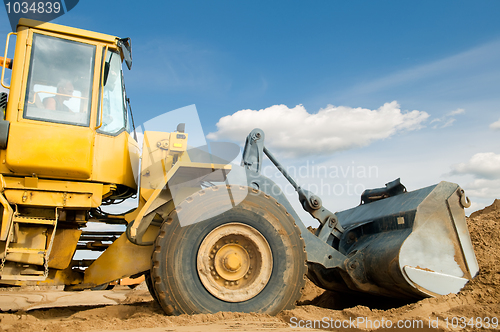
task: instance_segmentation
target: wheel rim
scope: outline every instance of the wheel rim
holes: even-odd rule
[[[211,294],[220,299],[229,302],[241,302],[251,299],[261,292],[267,284],[271,275],[273,265],[271,249],[267,241],[261,233],[251,226],[240,223],[229,223],[220,226],[211,231],[202,242],[199,248],[197,258],[197,268],[199,277],[203,285]]]

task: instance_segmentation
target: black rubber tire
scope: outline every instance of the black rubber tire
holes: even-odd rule
[[[163,224],[156,240],[151,271],[154,289],[161,307],[169,315],[205,313],[213,313],[221,311],[242,312],[256,312],[274,315],[283,310],[294,308],[301,295],[305,284],[306,258],[304,242],[292,216],[273,198],[257,190],[241,186],[215,186],[195,193],[182,202],[170,215]],[[248,225],[259,231],[267,241],[272,252],[273,266],[270,277],[264,289],[253,298],[240,302],[226,302],[212,295],[203,285],[197,273],[197,259],[198,249],[204,238],[214,229],[222,225],[234,222]],[[233,198],[240,200],[245,197],[238,205],[234,206]],[[179,217],[184,222],[188,226],[180,227]],[[202,221],[208,213],[214,217]]]
[[[147,286],[149,292],[152,297],[157,304],[160,305],[159,302],[158,297],[154,288],[152,279],[151,274],[152,273],[148,272],[144,274],[145,278],[145,282]]]

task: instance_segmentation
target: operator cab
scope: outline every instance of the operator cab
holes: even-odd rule
[[[25,19],[20,19],[16,35],[16,45],[11,78],[9,100],[4,117],[10,124],[7,148],[0,152],[4,161],[0,168],[2,174],[98,182],[114,184],[128,192],[135,191],[137,187],[134,175],[138,165],[139,151],[137,142],[130,136],[133,126],[126,95],[122,69],[122,60],[130,68],[132,63],[130,39],[120,39],[116,37],[93,32]]]
[[[90,123],[92,92],[97,46],[37,33],[33,33],[32,50],[23,118],[43,121],[88,127]],[[102,97],[98,103],[98,114],[96,126],[99,132],[111,135],[115,135],[124,130],[130,131],[131,127],[127,112],[125,89],[123,80],[120,51],[104,48],[102,56],[105,60],[102,73]],[[101,105],[104,111],[101,118],[100,114]]]

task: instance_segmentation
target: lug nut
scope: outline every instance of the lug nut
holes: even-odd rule
[[[246,275],[245,274],[244,279],[248,279],[248,275]]]
[[[210,273],[214,276],[217,274],[215,273],[217,272],[213,271]]]
[[[215,280],[219,280],[219,276],[215,276],[214,278]]]
[[[226,281],[223,283],[227,286],[230,284],[228,283],[230,282]]]
[[[239,283],[238,279],[236,282],[235,280],[235,284],[238,285]]]
[[[215,248],[218,249],[220,248],[220,245],[216,245]]]
[[[230,282],[230,285],[233,286],[234,286],[234,282]]]
[[[216,254],[214,253],[218,252],[214,249],[212,251],[212,253]]]
[[[212,259],[214,258],[214,255],[211,255],[209,256],[211,260]]]

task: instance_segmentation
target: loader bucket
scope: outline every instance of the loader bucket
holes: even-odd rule
[[[329,288],[339,290],[348,288],[352,290],[393,297],[408,298],[419,298],[456,293],[477,274],[479,268],[475,256],[466,223],[463,205],[467,202],[462,189],[453,183],[442,182],[436,185],[411,192],[406,192],[387,198],[361,205],[355,208],[337,213],[338,219],[344,230],[339,242],[339,251],[347,257],[340,272],[341,278],[329,281]],[[328,274],[313,265],[310,273],[322,275],[323,281]]]

